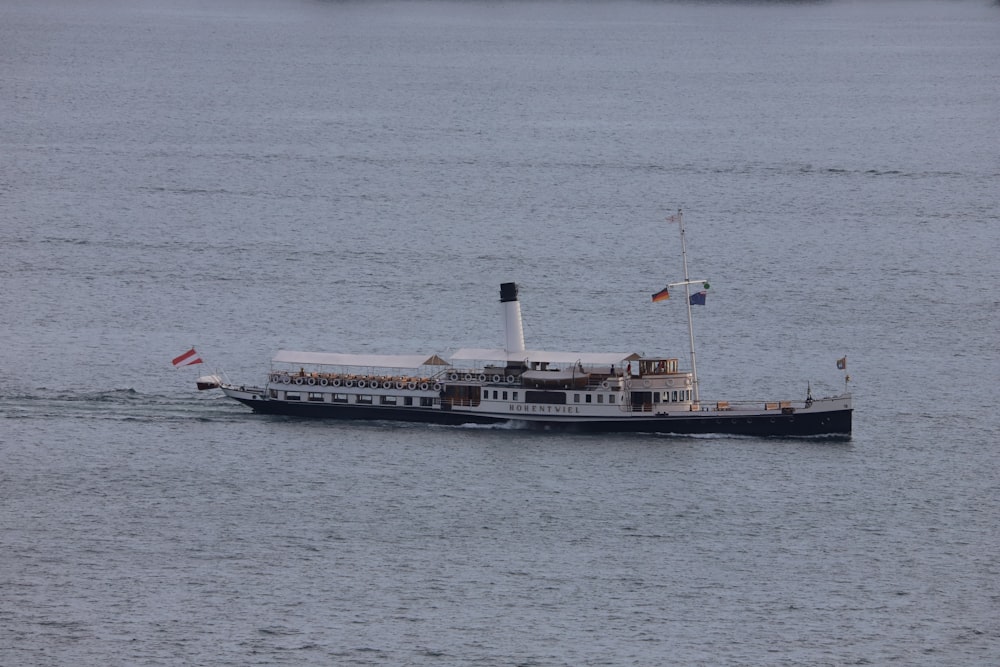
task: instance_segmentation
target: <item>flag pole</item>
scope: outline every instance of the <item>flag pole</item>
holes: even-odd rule
[[[683,270],[684,274],[685,298],[688,322],[691,365],[695,404],[699,403],[700,399],[696,363],[695,342],[694,338],[692,312],[690,294],[690,286],[691,282],[689,278],[688,267],[686,252],[686,238],[682,210],[678,209],[676,217],[679,225],[682,253]]]

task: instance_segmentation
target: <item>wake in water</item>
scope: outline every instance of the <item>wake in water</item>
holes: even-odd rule
[[[446,426],[446,428],[455,428],[475,430],[531,430],[531,426],[528,422],[520,421],[507,421],[488,424],[468,423],[457,426]]]
[[[63,418],[127,420],[214,420],[235,418],[247,414],[221,396],[206,396],[198,394],[150,394],[139,392],[132,388],[91,391],[80,391],[52,390],[50,394],[45,388],[39,388],[36,393],[0,395],[0,418],[15,419],[40,419]]]

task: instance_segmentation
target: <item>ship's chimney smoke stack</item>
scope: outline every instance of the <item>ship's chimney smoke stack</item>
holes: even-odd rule
[[[518,299],[518,288],[514,282],[502,283],[500,288],[502,313],[505,333],[505,348],[508,353],[515,352],[523,352],[525,348],[520,306]]]

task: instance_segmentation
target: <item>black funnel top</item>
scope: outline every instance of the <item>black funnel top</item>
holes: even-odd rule
[[[514,301],[518,301],[518,291],[516,283],[510,282],[501,284],[500,288],[501,298],[501,303]]]

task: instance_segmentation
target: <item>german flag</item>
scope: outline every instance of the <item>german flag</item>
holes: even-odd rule
[[[668,286],[656,293],[652,294],[652,302],[657,302],[669,299],[670,295],[669,296]]]

